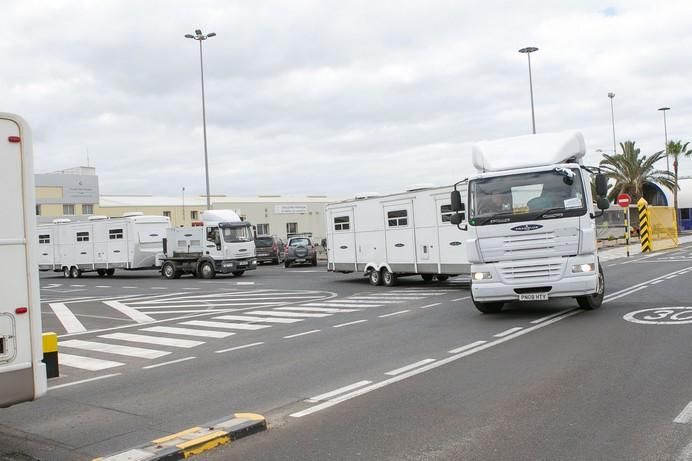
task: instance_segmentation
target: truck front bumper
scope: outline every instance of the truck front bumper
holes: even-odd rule
[[[257,266],[256,258],[250,258],[246,259],[232,260],[227,260],[217,261],[215,265],[215,269],[217,273],[230,273],[240,271],[254,270]]]

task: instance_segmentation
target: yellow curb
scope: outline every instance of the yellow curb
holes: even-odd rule
[[[265,418],[261,415],[253,413],[235,413],[234,416],[236,418],[253,420],[254,421],[258,421],[265,420]]]
[[[224,431],[216,431],[206,435],[177,445],[176,447],[182,450],[184,458],[201,453],[230,442],[230,435]]]
[[[195,427],[167,436],[152,441],[153,444],[161,444],[175,439],[194,432],[200,431],[202,429],[199,427]]]

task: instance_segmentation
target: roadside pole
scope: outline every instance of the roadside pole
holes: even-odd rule
[[[624,224],[625,235],[626,245],[626,256],[629,257],[630,255],[629,247],[630,243],[630,233],[629,229],[630,215],[630,211],[629,209],[631,201],[631,197],[627,194],[623,193],[617,196],[617,204],[623,208]]]

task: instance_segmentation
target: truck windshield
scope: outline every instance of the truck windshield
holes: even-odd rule
[[[582,215],[586,212],[585,195],[582,185],[580,169],[574,168],[565,168],[557,167],[552,170],[493,177],[472,180],[469,185],[469,224],[477,226],[522,221],[557,218]]]
[[[247,242],[252,240],[252,234],[249,226],[244,226],[240,227],[225,227],[221,228],[223,238],[226,243],[241,242]]]

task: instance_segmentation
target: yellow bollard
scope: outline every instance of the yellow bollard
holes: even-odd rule
[[[43,361],[46,365],[47,377],[52,378],[59,377],[58,348],[58,341],[56,333],[51,332],[43,333]]]
[[[639,218],[639,227],[641,250],[642,253],[647,252],[653,252],[653,247],[651,238],[650,219],[648,207],[648,202],[644,198],[640,198],[637,203]]]

